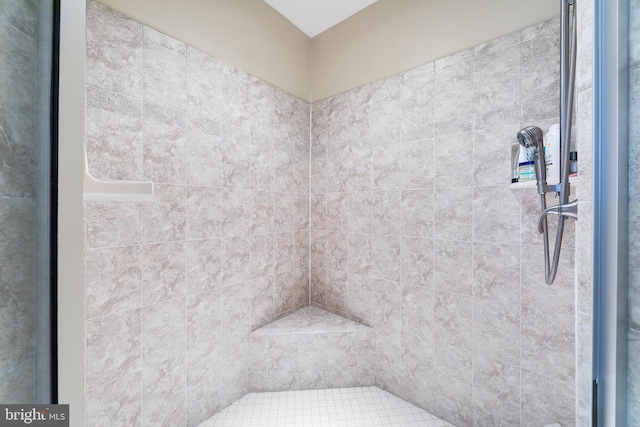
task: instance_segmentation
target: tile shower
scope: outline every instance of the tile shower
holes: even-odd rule
[[[155,202],[86,202],[86,425],[196,425],[251,391],[307,388],[295,364],[270,371],[259,367],[272,351],[249,332],[311,304],[372,327],[373,361],[350,379],[355,386],[368,381],[460,427],[465,426],[539,425],[553,422],[574,425],[575,344],[574,339],[574,234],[571,222],[555,286],[544,286],[541,241],[535,230],[538,204],[535,190],[510,190],[509,147],[519,129],[529,124],[546,128],[557,121],[558,21],[547,22],[310,105],[271,85],[92,1],[88,3],[87,49],[87,149],[90,172],[99,179],[153,180],[156,190]]]

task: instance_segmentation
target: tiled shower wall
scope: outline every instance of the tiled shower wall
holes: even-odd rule
[[[568,221],[558,275],[552,287],[545,284],[541,238],[536,229],[540,206],[535,189],[510,189],[510,147],[519,129],[530,124],[546,129],[558,120],[559,20],[553,20],[334,97],[312,104],[311,195],[311,293],[312,303],[373,326],[377,333],[376,384],[459,426],[538,426],[557,422],[566,426],[575,425],[574,279],[575,235],[573,221]]]
[[[86,146],[90,172],[98,179],[154,181],[156,199],[152,202],[86,202],[86,426],[161,426],[196,425],[246,393],[248,387],[249,331],[308,303],[308,247],[309,105],[268,84],[92,1],[88,3]]]
[[[2,264],[0,275],[0,403],[24,403],[35,402],[36,396],[35,324],[36,296],[36,178],[38,107],[38,25],[39,9],[37,0],[0,1],[0,257]]]

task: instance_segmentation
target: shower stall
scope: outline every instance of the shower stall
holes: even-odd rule
[[[86,3],[86,149],[88,172],[100,181],[129,181],[153,183],[153,199],[85,200],[84,425],[198,425],[251,392],[312,390],[314,397],[333,387],[356,387],[394,395],[457,426],[592,426],[594,402],[601,399],[610,377],[598,375],[603,353],[592,353],[592,325],[599,325],[598,272],[593,270],[594,227],[601,219],[593,184],[599,140],[594,138],[598,73],[602,59],[594,55],[594,22],[604,5],[587,1],[577,4],[576,88],[573,147],[579,147],[580,160],[570,199],[579,196],[580,222],[566,221],[556,281],[546,285],[543,239],[538,232],[540,193],[524,185],[511,185],[510,148],[519,130],[533,125],[545,130],[559,121],[560,19],[552,16],[407,70],[316,100],[301,99],[206,52],[166,34],[139,15],[135,18],[105,6],[128,3],[106,0]],[[636,424],[635,352],[637,330],[632,321],[623,328],[629,344],[628,380],[616,383],[618,396],[628,392],[629,425]],[[630,320],[635,312],[633,238],[630,244]],[[637,91],[635,43],[631,42],[631,106]],[[617,344],[617,361],[628,358]],[[558,218],[549,217],[549,229],[555,229]],[[558,203],[549,193],[545,203]],[[630,15],[637,24],[637,6]]]

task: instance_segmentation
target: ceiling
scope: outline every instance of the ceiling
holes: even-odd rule
[[[378,0],[263,0],[266,2],[311,38],[321,33],[377,1]]]

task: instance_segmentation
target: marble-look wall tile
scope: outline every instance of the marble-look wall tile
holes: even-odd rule
[[[520,356],[521,308],[517,305],[487,300],[482,301],[474,301],[473,314],[473,339],[474,353],[481,356],[516,366],[520,365]]]
[[[136,309],[86,321],[86,377],[87,387],[93,387],[105,384],[122,377],[141,373],[142,364],[141,309]]]
[[[509,425],[518,425],[520,421],[520,370],[517,365],[511,365],[486,358],[478,355],[474,360],[473,390],[474,402],[474,411],[478,410]]]
[[[576,92],[579,93],[594,86],[593,85],[594,41],[594,12],[595,14],[594,0],[584,0],[577,10],[578,29],[576,71]]]
[[[562,425],[575,425],[575,402],[573,381],[565,381],[538,374],[522,369],[521,374],[521,427],[536,427],[542,424],[558,423]]]
[[[250,239],[247,237],[229,237],[222,239],[222,283],[224,286],[247,281],[250,277]]]
[[[186,83],[187,104],[189,108],[190,113],[204,116],[214,120],[222,118],[223,111],[221,107],[221,101],[223,97],[222,62],[190,46],[187,46],[186,59],[186,73],[188,77]]]
[[[250,258],[250,275],[252,279],[272,275],[274,271],[274,263],[273,259],[274,247],[274,240],[272,235],[257,235],[251,237]],[[305,244],[304,248],[308,253],[308,238],[306,239],[300,239]],[[294,235],[294,242],[300,244],[300,241]],[[294,262],[299,259],[294,257]],[[304,259],[304,254],[300,256]]]
[[[86,202],[84,206],[85,230],[87,246],[93,248],[128,245],[142,243],[143,227],[143,204],[136,202]]]
[[[187,49],[186,45],[144,25],[142,29],[143,37],[143,91],[145,102],[157,104],[164,106],[178,108],[185,108],[187,97],[186,83],[187,77]]]
[[[276,313],[275,313],[273,301],[273,276],[267,276],[252,281],[250,287],[251,285],[251,328],[256,329],[268,323]]]
[[[474,95],[473,91],[474,83],[474,77],[473,62],[465,60],[443,67],[439,66],[440,62],[436,61],[434,97],[434,105],[439,106],[434,111],[434,121],[439,122],[450,119],[453,115],[462,115],[469,114],[473,112]],[[473,52],[470,52],[472,58],[473,56]]]
[[[373,163],[373,151],[371,146],[364,141],[350,142],[349,161],[349,187],[350,191],[372,191]],[[317,178],[313,175],[312,182],[316,182]],[[315,192],[314,186],[312,186],[312,191]],[[312,160],[314,155],[312,151]]]
[[[536,98],[540,99],[553,98],[558,99],[558,95],[560,90],[560,55],[558,54],[560,47],[560,39],[559,34],[556,30],[554,33],[548,36],[540,36],[528,41],[522,43],[522,47],[521,98],[524,103]]]
[[[353,191],[349,193],[349,201],[348,199],[349,211],[348,224],[350,232],[361,233],[372,233],[373,203],[373,193],[368,192]]]
[[[474,214],[473,206],[474,204],[474,187],[457,187],[455,188],[437,188],[434,192],[434,238],[439,239],[464,240],[470,241],[472,237]]]
[[[196,187],[188,186],[186,190],[186,236],[191,239],[215,238],[222,235],[223,214],[222,209],[223,197],[223,193],[219,188],[203,187]]]
[[[180,297],[186,295],[186,252],[185,245],[181,243],[168,243],[162,244],[145,245],[142,249],[143,298],[144,305],[153,304],[160,301]]]
[[[433,191],[426,189],[424,190],[406,190],[401,192],[402,220],[403,225],[402,229],[405,235],[426,238],[431,238],[433,235],[434,219],[433,221],[434,200]],[[375,205],[374,207],[374,219],[375,221]],[[374,229],[378,229],[377,228],[374,221]]]
[[[434,240],[433,281],[433,288],[461,294],[472,295],[474,274],[473,269],[473,244],[470,242],[447,240]]]
[[[163,301],[143,308],[143,349],[145,366],[151,365],[162,362],[177,356],[184,351],[186,339],[185,335],[186,325],[186,306],[185,297]]]
[[[397,235],[402,234],[402,224],[403,212],[400,208],[402,201],[402,193],[398,191],[382,191],[372,193],[373,209],[373,229],[376,233],[383,234],[390,234]]]
[[[185,425],[185,375],[185,355],[183,354],[175,358],[167,360],[156,365],[146,366],[143,372],[143,385],[142,426],[178,426]]]
[[[521,345],[522,352],[521,361],[523,369],[551,376],[562,380],[569,381],[575,378],[575,348],[574,333],[575,320],[573,315],[558,314],[526,308],[522,308]]]
[[[189,134],[189,122],[182,112],[150,103],[145,100],[143,119],[144,149],[144,176],[146,180],[157,182],[175,184],[186,184],[186,141]]]
[[[372,300],[373,302],[372,288],[374,280],[376,280],[365,276],[354,274],[350,274],[349,277],[347,298],[345,304],[345,310],[359,318],[368,320],[372,319]],[[314,275],[312,270],[312,272],[312,278]]]
[[[578,168],[580,185],[577,190],[580,201],[588,201],[593,200],[593,94],[591,89],[578,93],[577,98],[577,111],[576,136],[579,142],[579,157]],[[635,144],[631,144],[630,149],[630,170],[634,170],[635,160],[638,157],[634,155],[636,151]],[[632,194],[636,194],[637,185],[636,180],[631,179],[629,187]],[[637,105],[632,97],[630,101],[630,105]],[[632,95],[638,92],[631,89]],[[640,75],[636,71],[635,76]]]
[[[341,233],[337,232],[335,233],[326,233],[326,266],[327,268],[339,271],[347,271],[348,263],[348,254],[349,238],[347,233]]]
[[[504,125],[500,127],[473,132],[473,154],[474,174],[473,179],[474,185],[486,186],[499,185],[510,182],[512,173],[511,169],[510,147],[512,142],[515,142],[515,138],[518,126]],[[467,146],[462,152],[468,150]],[[461,158],[458,152],[458,160]]]
[[[143,205],[143,241],[146,243],[182,240],[185,236],[187,201],[186,189],[184,186],[168,185],[156,185],[154,188],[154,202]]]
[[[191,241],[186,243],[186,266],[187,288],[187,293],[194,293],[221,286],[221,254],[222,248],[220,239],[211,239],[207,240]]]
[[[401,188],[405,189],[426,188],[432,188],[434,181],[434,168],[433,149],[434,145],[433,138],[429,138],[403,143],[403,149],[401,165]]]
[[[275,154],[271,143],[265,146],[256,144],[254,143],[251,147],[250,156],[251,178],[251,189],[258,190],[273,191],[274,181],[274,168]]]
[[[349,209],[349,204],[348,193],[327,193],[326,216],[326,229],[334,231],[348,231]]]
[[[139,98],[142,98],[143,64],[143,27],[140,23],[104,6],[96,1],[89,1],[87,5],[87,84],[96,86]]]
[[[192,294],[187,297],[186,304],[186,323],[187,346],[191,348],[199,343],[212,342],[218,341],[221,335],[222,313],[222,297],[220,289],[213,289],[200,293]]]
[[[518,305],[520,299],[521,264],[519,251],[520,247],[516,245],[502,245],[475,243],[473,256],[474,270],[474,296],[478,299],[490,299]]]
[[[517,108],[520,97],[520,75],[521,47],[519,44],[477,57],[474,63],[474,111],[480,114],[498,110],[513,110]]]
[[[222,318],[221,329],[223,335],[227,335],[237,331],[245,331],[250,328],[251,320],[251,282],[247,282],[234,285],[222,287],[222,299],[221,303],[222,311]]]
[[[402,287],[401,304],[402,330],[411,336],[418,337],[425,340],[433,339],[434,319],[434,299],[433,292],[430,288],[405,285]]]
[[[471,345],[472,329],[472,301],[471,297],[447,292],[434,291],[434,340],[461,348],[470,349]]]
[[[249,234],[251,225],[252,190],[248,190],[232,188],[222,190],[222,236],[244,236]]]
[[[90,174],[99,179],[136,180],[143,180],[143,160],[144,156],[143,133],[143,108],[141,99],[112,92],[93,86],[87,86],[86,142],[87,157]]]
[[[274,228],[274,205],[273,196],[270,192],[264,191],[254,191],[251,195],[252,199],[251,204],[250,234],[261,234],[272,233]]]
[[[434,64],[430,63],[402,74],[401,89],[401,104],[402,112],[400,126],[405,129],[432,122],[434,113],[433,92],[435,84],[434,79]]]
[[[338,270],[328,269],[326,275],[326,303],[329,308],[342,311],[344,310],[348,289],[347,273]]]
[[[142,392],[143,386],[141,373],[136,374],[124,377],[118,380],[99,387],[89,388],[86,393],[85,414],[85,424],[94,426],[107,427],[116,425],[129,426],[142,426]]]
[[[222,160],[222,186],[240,189],[251,189],[251,184],[250,164],[251,156],[251,146],[249,140],[239,139],[231,139],[224,136],[221,142]]]
[[[376,191],[388,191],[399,190],[401,185],[402,168],[401,164],[402,160],[402,154],[403,146],[400,144],[392,144],[390,145],[384,145],[373,147],[372,156],[372,189]]]
[[[385,326],[396,330],[401,327],[401,310],[402,286],[398,283],[379,279],[372,282],[372,295],[373,307],[372,318],[374,326]]]
[[[91,318],[103,316],[113,313],[130,310],[137,308],[142,304],[142,277],[143,272],[141,266],[142,248],[138,246],[127,246],[122,247],[88,250],[86,254],[85,265],[87,276],[85,302],[86,300],[85,314],[87,318]]]
[[[401,282],[418,286],[431,286],[433,274],[433,240],[428,239],[404,237],[402,241],[401,256]]]
[[[398,281],[400,280],[402,238],[395,236],[388,236],[372,235],[372,260],[370,276],[387,280]]]
[[[506,187],[503,186],[499,187],[475,187],[473,201],[474,235],[474,239],[478,241],[498,243],[513,244],[518,243],[520,236],[520,212],[518,194],[513,192]]]
[[[186,398],[187,406],[186,410],[188,426],[197,426],[223,408],[221,400],[220,379],[220,370],[222,346],[220,342],[197,342],[190,346],[186,356]]]
[[[444,344],[437,344],[434,350],[434,383],[436,415],[443,416],[462,426],[472,425],[472,412],[473,408],[472,389],[473,384],[472,355],[471,351],[460,347]]]
[[[436,137],[434,144],[434,156],[435,176],[438,178],[434,181],[435,187],[451,187],[468,186],[473,183],[473,169],[463,162],[464,153],[469,151],[474,145],[474,138],[473,133],[468,132],[451,135]]]

